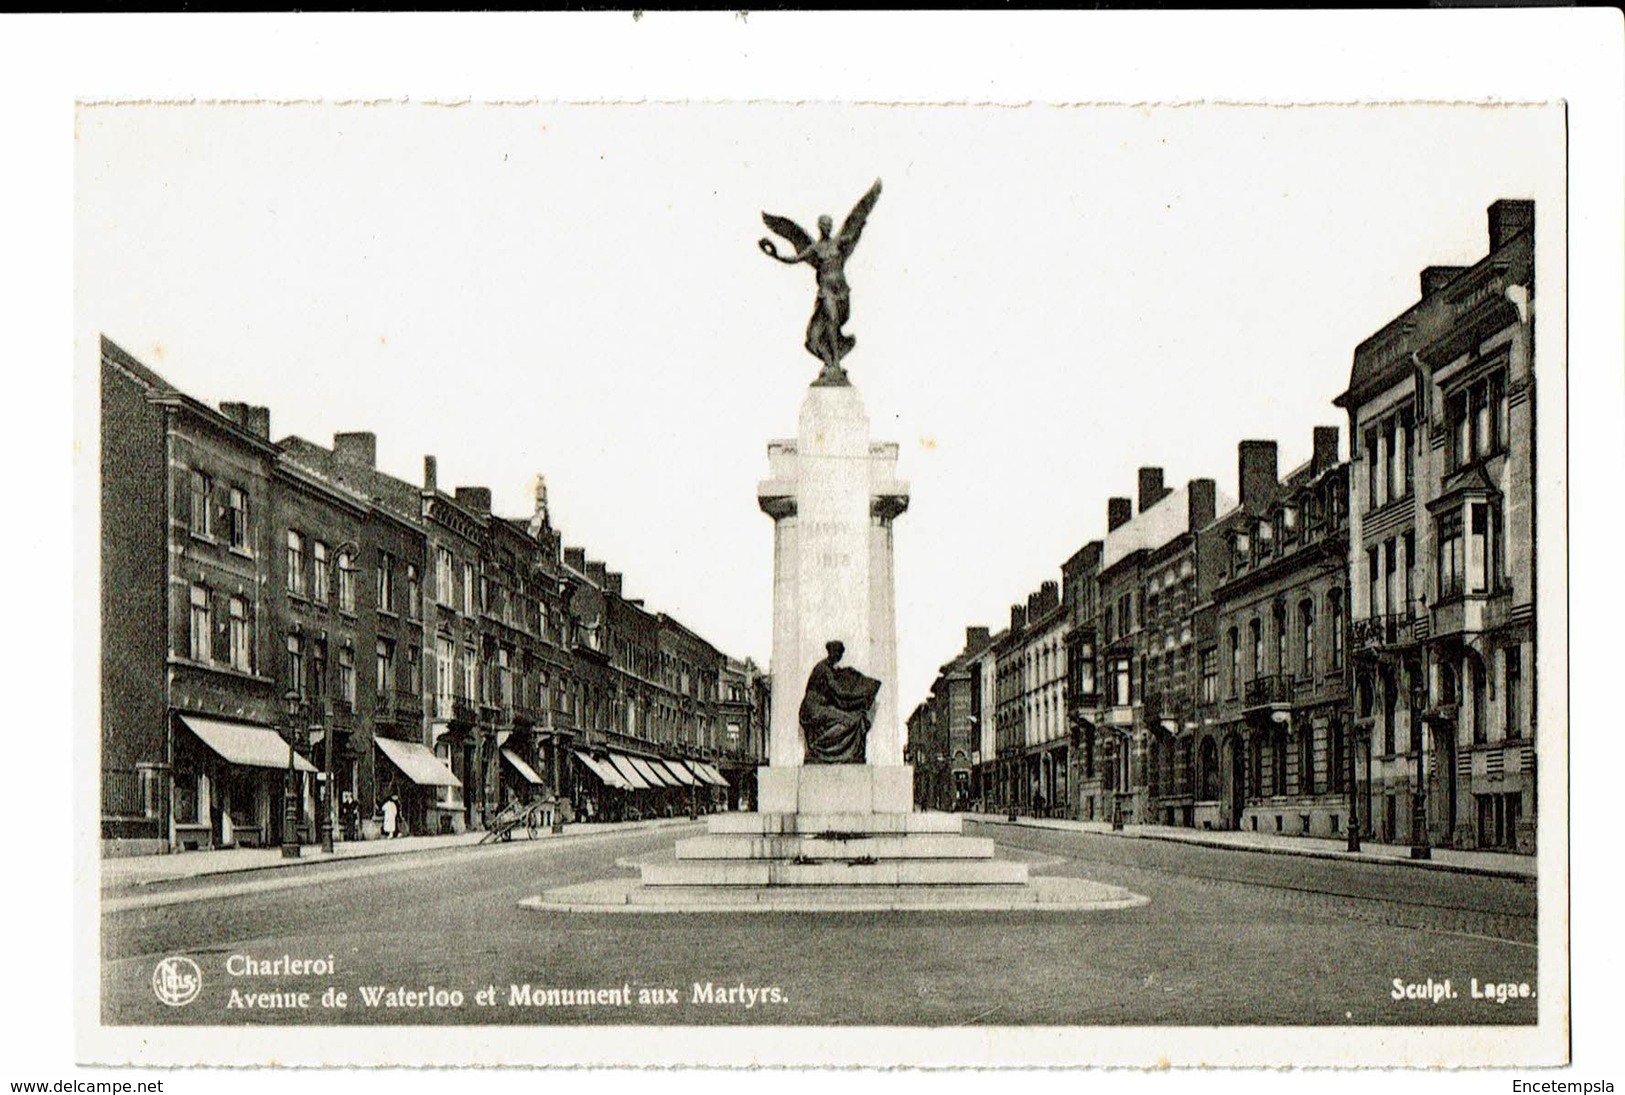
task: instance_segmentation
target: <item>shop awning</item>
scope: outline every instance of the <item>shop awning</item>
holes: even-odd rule
[[[621,754],[610,753],[608,758],[630,789],[648,789],[653,785],[631,762],[629,758]]]
[[[428,748],[420,744],[379,737],[373,740],[381,752],[406,776],[414,783],[423,786],[439,786],[462,787],[461,782],[442,761]]]
[[[583,751],[575,751],[575,757],[607,786],[616,789],[629,790],[633,787],[628,781],[624,779],[613,765],[605,761],[599,761]]]
[[[543,779],[514,751],[507,749],[502,749],[502,755],[521,777],[534,786],[545,787]]]
[[[661,764],[681,781],[684,785],[691,786],[695,785],[699,782],[685,763],[681,760],[662,758]]]
[[[725,787],[729,786],[728,781],[711,764],[704,762],[695,762],[695,769],[698,774],[707,781],[716,786]]]
[[[241,766],[285,770],[288,766],[290,751],[288,742],[277,732],[266,727],[220,721],[191,715],[181,716],[181,721],[197,738],[228,763]],[[304,772],[318,771],[309,761],[295,752],[293,758],[295,769]]]
[[[625,758],[635,767],[651,788],[663,788],[673,785],[676,781],[671,777],[663,777],[653,769],[649,762],[640,757],[628,756]]]

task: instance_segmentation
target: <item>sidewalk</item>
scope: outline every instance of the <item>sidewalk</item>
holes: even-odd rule
[[[1536,857],[1506,853],[1434,848],[1430,860],[1412,860],[1409,845],[1391,845],[1362,840],[1360,853],[1349,853],[1344,839],[1276,835],[1243,831],[1199,830],[1157,825],[1132,825],[1115,832],[1108,822],[1019,817],[1012,823],[1005,814],[965,814],[967,818],[993,824],[1087,832],[1132,839],[1148,839],[1202,846],[1324,859],[1339,859],[1410,866],[1423,869],[1532,880],[1536,879]]]
[[[406,854],[447,850],[478,845],[486,833],[481,830],[441,836],[411,836],[390,840],[337,842],[333,854],[324,854],[318,845],[303,845],[299,858],[283,859],[280,848],[239,848],[105,859],[101,860],[101,885],[103,889],[134,887],[209,876],[273,870]],[[547,840],[650,829],[690,824],[688,817],[612,823],[568,823],[559,835],[545,830],[535,839]],[[515,835],[512,844],[528,843],[523,832]]]

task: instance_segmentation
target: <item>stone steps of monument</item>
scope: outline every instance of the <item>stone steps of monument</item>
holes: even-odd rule
[[[615,896],[625,905],[688,908],[756,906],[802,908],[809,899],[816,901],[818,910],[838,909],[846,905],[856,909],[920,909],[1005,910],[1010,908],[1064,903],[1070,896],[1024,884],[948,885],[882,887],[868,886],[837,886],[773,888],[660,886],[633,888]]]
[[[938,860],[896,860],[867,864],[842,862],[802,863],[771,861],[686,860],[673,863],[646,864],[640,869],[644,888],[670,886],[701,887],[895,886],[980,885],[1022,885],[1029,879],[1026,863],[991,860],[942,859]]]
[[[753,835],[798,834],[814,836],[821,834],[866,835],[915,834],[958,834],[962,832],[963,816],[941,813],[902,813],[726,813],[707,817],[707,831],[713,835],[748,834]]]
[[[995,853],[992,839],[951,834],[918,834],[851,837],[842,836],[776,835],[736,835],[711,835],[681,840],[676,843],[676,859],[681,860],[792,860],[803,858],[816,860],[891,859],[992,859]]]

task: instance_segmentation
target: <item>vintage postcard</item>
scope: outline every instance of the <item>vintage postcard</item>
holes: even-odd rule
[[[76,708],[88,905],[78,1055],[87,1064],[1553,1066],[1569,1057],[1567,571],[1569,113],[1562,99],[1229,102],[1123,96],[997,103],[736,98],[712,101],[85,99],[74,112],[74,263],[81,476],[94,503],[77,532],[96,569],[78,599],[97,656]]]

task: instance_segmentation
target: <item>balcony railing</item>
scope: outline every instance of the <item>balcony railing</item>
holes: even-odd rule
[[[1361,650],[1404,645],[1412,641],[1415,616],[1411,611],[1380,615],[1362,619],[1355,619],[1352,623],[1352,635],[1355,646]]]
[[[1275,705],[1290,705],[1293,701],[1294,678],[1288,674],[1276,674],[1256,678],[1246,683],[1245,694],[1245,706],[1250,708]]]

